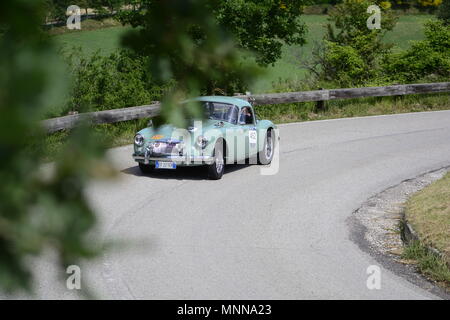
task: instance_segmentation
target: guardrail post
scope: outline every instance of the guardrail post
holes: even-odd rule
[[[327,106],[325,101],[323,100],[319,100],[321,101],[317,101],[316,104],[315,108],[315,112],[324,111],[327,109]],[[318,90],[324,90],[324,88],[318,88]]]

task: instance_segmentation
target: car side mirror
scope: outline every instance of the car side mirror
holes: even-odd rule
[[[147,124],[148,127],[152,127],[153,125],[153,121],[150,119]]]

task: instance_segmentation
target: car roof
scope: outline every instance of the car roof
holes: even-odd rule
[[[235,105],[239,107],[247,106],[251,106],[248,101],[238,98],[226,96],[203,96],[201,97],[197,97],[189,100],[197,101],[210,102],[214,102],[231,104]]]

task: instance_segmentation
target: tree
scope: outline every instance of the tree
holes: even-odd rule
[[[252,51],[257,54],[257,60],[259,64],[264,66],[275,63],[281,56],[283,44],[297,44],[301,45],[305,43],[306,26],[299,19],[302,12],[302,7],[306,2],[306,0],[229,0],[225,1],[217,0],[205,1],[198,1],[207,8],[209,16],[213,13],[216,22],[220,27],[233,35],[237,43],[241,48]],[[124,13],[121,17],[122,24],[130,24],[134,27],[146,27],[149,20],[144,17],[151,14],[150,10],[155,10],[155,6],[158,1],[143,0],[139,12]]]
[[[385,9],[381,8],[381,29],[369,29],[367,25],[367,21],[370,15],[366,10],[372,3],[366,0],[344,0],[344,2],[338,5],[331,11],[324,40],[324,44],[321,48],[320,52],[313,57],[313,62],[311,65],[314,74],[318,75],[321,80],[333,81],[342,86],[358,85],[375,80],[379,71],[379,65],[383,56],[389,52],[393,44],[388,44],[382,41],[385,34],[395,26],[396,19],[388,8]]]
[[[443,0],[417,0],[417,5],[420,7],[429,8],[433,8],[437,7],[441,4]]]
[[[67,19],[66,12],[68,7],[72,4],[70,0],[48,0],[47,2],[49,7],[51,8],[50,13],[51,11],[52,18],[58,21],[64,21]]]
[[[80,8],[85,10],[86,17],[88,14],[88,9],[93,7],[91,5],[91,0],[77,0],[76,5],[78,5]]]
[[[113,13],[116,11],[120,10],[121,6],[124,4],[124,0],[105,0],[104,3],[110,10],[112,14]]]
[[[438,81],[447,81],[450,77],[450,27],[444,25],[444,22],[440,20],[430,20],[425,25],[424,31],[425,35],[425,39],[420,41],[416,41],[412,43],[411,47],[404,51],[392,54],[387,56],[383,64],[383,71],[392,81],[399,82],[408,82],[426,79],[431,82]]]
[[[267,0],[263,1],[259,0],[235,0],[223,1],[217,0],[213,2],[214,13],[220,25],[233,34],[236,38],[240,47],[253,51],[257,54],[257,61],[262,65],[274,64],[281,57],[283,44],[291,45],[295,44],[302,45],[305,43],[306,26],[299,19],[302,12],[302,6],[307,2],[303,0]]]
[[[350,46],[357,50],[366,63],[370,66],[375,62],[375,57],[380,54],[387,52],[392,46],[392,44],[385,44],[382,40],[386,33],[392,30],[396,24],[396,20],[389,8],[383,9],[380,3],[381,13],[381,29],[369,29],[367,25],[367,21],[370,15],[366,10],[373,3],[366,0],[346,0],[341,4],[337,5],[330,13],[325,40],[339,45]]]

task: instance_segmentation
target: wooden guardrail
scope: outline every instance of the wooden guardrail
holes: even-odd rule
[[[329,89],[299,92],[264,94],[255,95],[235,96],[249,101],[254,105],[269,105],[289,103],[319,101],[368,97],[395,96],[414,94],[439,93],[450,92],[450,82],[441,82],[439,83],[412,84],[378,87],[348,88],[342,89]],[[78,114],[44,120],[42,123],[47,132],[51,133],[62,130],[72,128],[81,120],[88,120],[95,124],[112,123],[153,117],[159,114],[160,104],[161,103],[157,102],[150,105],[85,113]]]

